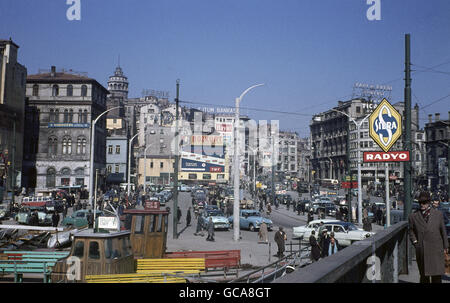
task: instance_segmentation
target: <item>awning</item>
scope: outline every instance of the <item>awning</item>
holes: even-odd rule
[[[112,173],[108,175],[106,179],[106,183],[113,184],[119,184],[125,182],[125,178],[124,173]]]

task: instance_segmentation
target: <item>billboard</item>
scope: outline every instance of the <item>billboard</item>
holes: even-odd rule
[[[212,135],[191,135],[193,136],[183,138],[186,140],[181,152],[181,172],[196,172],[217,173],[221,173],[225,172],[225,148],[223,138],[222,136]]]

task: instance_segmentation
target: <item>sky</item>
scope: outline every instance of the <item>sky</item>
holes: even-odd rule
[[[355,82],[392,85],[391,104],[404,99],[404,70],[405,34],[411,34],[412,88],[412,104],[419,103],[421,126],[427,121],[428,114],[441,113],[441,118],[447,118],[450,107],[450,0],[381,0],[380,20],[368,21],[367,12],[373,5],[364,0],[129,0],[81,0],[81,20],[68,21],[66,13],[70,7],[65,0],[0,0],[0,39],[11,39],[19,45],[19,62],[27,67],[28,74],[37,74],[39,69],[48,69],[52,66],[84,72],[105,86],[113,73],[120,57],[120,64],[130,83],[129,97],[140,97],[143,89],[168,91],[172,102],[176,93],[176,80],[180,78],[180,101],[197,102],[189,106],[196,107],[212,104],[219,106],[234,106],[235,100],[246,88],[259,83],[266,84],[250,91],[241,102],[241,112],[256,120],[280,120],[280,129],[296,131],[303,137],[309,136],[309,125],[312,115],[336,106],[339,100],[350,100]]]

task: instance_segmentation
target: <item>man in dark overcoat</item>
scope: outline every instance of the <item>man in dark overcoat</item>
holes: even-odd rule
[[[283,257],[284,256],[285,246],[285,242],[287,238],[286,234],[283,229],[284,228],[280,226],[278,231],[275,234],[274,239],[277,244],[278,248],[277,256],[279,257]]]
[[[442,213],[431,206],[431,195],[427,192],[421,192],[418,199],[421,208],[409,216],[409,236],[415,248],[416,254],[416,260],[418,265],[420,276],[420,283],[426,283],[438,283],[442,283],[442,277],[445,273],[445,262],[444,255],[446,250],[448,250],[448,241]]]

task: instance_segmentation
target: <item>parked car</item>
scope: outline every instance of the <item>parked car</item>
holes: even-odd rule
[[[212,218],[213,223],[214,225],[214,229],[220,229],[229,230],[230,226],[230,224],[227,218],[226,218],[221,210],[208,206],[208,208],[203,211],[200,218],[200,223],[202,227],[206,229],[210,218]]]
[[[83,209],[75,212],[70,216],[65,217],[63,221],[61,223],[62,226],[72,226],[76,228],[78,228],[89,225],[88,224],[87,215],[89,212],[89,210]],[[98,217],[103,215],[103,211],[96,210],[96,215],[97,219]]]
[[[306,225],[293,228],[293,235],[292,235],[294,238],[303,237],[303,239],[308,240],[312,230],[318,231],[316,230],[319,228],[320,222],[326,223],[330,222],[334,222],[337,220],[333,219],[320,219],[318,220],[314,220],[310,222]]]
[[[272,230],[273,228],[273,223],[270,219],[262,217],[260,213],[258,211],[245,209],[241,209],[239,213],[240,215],[240,220],[239,224],[241,229],[247,229],[251,231],[259,230],[261,222],[265,222],[267,225],[268,230]],[[232,225],[233,223],[233,216],[229,216],[228,220]]]
[[[374,232],[368,232],[357,228],[353,223],[341,221],[325,223],[324,224],[321,229],[316,234],[317,239],[322,229],[327,229],[328,233],[333,231],[336,239],[341,247],[351,246],[350,245],[357,241],[363,240],[374,235]]]
[[[39,221],[38,225],[43,226],[51,226],[52,224],[52,213],[46,213],[44,207],[28,207],[23,209],[15,216],[15,220],[20,224],[30,225],[31,221],[31,216],[34,211],[37,211]]]
[[[180,184],[179,190],[183,192],[190,192],[191,190],[191,188],[187,185],[182,184],[181,186]]]

